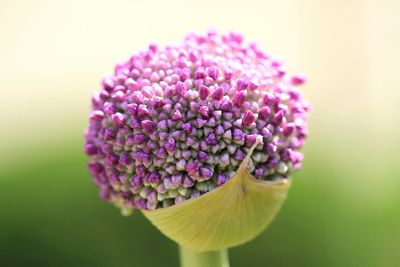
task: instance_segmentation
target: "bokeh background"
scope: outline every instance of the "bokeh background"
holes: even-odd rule
[[[91,92],[99,87],[101,76],[112,71],[114,63],[153,42],[164,44],[177,42],[189,31],[205,31],[212,25],[220,31],[234,30],[244,33],[247,41],[256,41],[264,48],[286,59],[290,72],[308,73],[309,81],[304,88],[305,95],[313,104],[314,109],[310,118],[310,136],[304,151],[306,156],[303,169],[294,175],[294,184],[284,208],[269,229],[252,242],[230,250],[231,266],[276,266],[400,266],[400,51],[400,0],[347,0],[217,1],[213,0],[193,1],[146,1],[90,1],[0,0],[0,266],[99,266],[151,266],[178,266],[178,252],[175,244],[163,236],[139,213],[127,218],[121,216],[115,207],[101,201],[85,167],[87,160],[82,151],[84,129],[87,122]]]

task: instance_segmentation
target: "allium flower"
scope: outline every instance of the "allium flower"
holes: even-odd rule
[[[303,146],[307,133],[306,119],[309,106],[303,99],[297,87],[305,82],[304,75],[288,76],[284,64],[258,48],[255,44],[243,44],[241,35],[234,33],[220,35],[210,32],[205,35],[189,34],[181,44],[162,47],[152,44],[145,50],[132,56],[128,60],[116,65],[113,75],[103,79],[101,89],[93,95],[89,124],[86,134],[85,152],[91,160],[88,166],[102,198],[124,208],[151,210],[166,207],[198,197],[223,185],[232,178],[253,145],[257,143],[248,165],[249,172],[255,179],[270,181],[287,177],[294,171],[300,168],[303,156],[299,149]]]

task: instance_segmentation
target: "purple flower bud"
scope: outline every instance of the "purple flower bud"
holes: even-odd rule
[[[241,149],[237,149],[235,152],[234,157],[232,157],[236,160],[240,161],[244,160],[244,159],[246,155]]]
[[[128,112],[132,115],[136,116],[138,113],[138,105],[135,103],[131,103],[130,105],[129,103],[126,107]]]
[[[209,159],[209,157],[207,153],[203,151],[199,151],[198,153],[198,157],[200,161],[205,162]]]
[[[181,185],[182,181],[182,177],[183,179],[182,175],[173,175],[172,174],[171,179],[172,186],[176,188]]]
[[[175,86],[175,90],[179,95],[183,96],[185,94],[186,90],[186,86],[183,82],[179,81]]]
[[[276,100],[275,96],[274,96],[270,94],[266,94],[263,98],[263,101],[265,105],[270,106],[274,106],[276,104]]]
[[[90,142],[86,144],[85,145],[84,150],[87,155],[89,156],[96,155],[98,150],[97,147],[94,143]]]
[[[125,153],[122,153],[119,159],[119,163],[122,165],[127,166],[131,164],[132,162],[132,160],[130,156],[127,152],[123,152]]]
[[[99,97],[103,100],[108,100],[110,97],[110,93],[104,90],[102,92],[101,90]]]
[[[191,52],[190,52],[189,56],[189,60],[192,62],[196,62],[197,58],[197,56],[195,52],[193,51]]]
[[[155,108],[159,108],[164,106],[165,104],[165,100],[160,98],[161,97],[155,97],[152,99],[154,102],[154,104],[153,104]]]
[[[299,75],[294,75],[291,79],[291,84],[296,85],[302,85],[306,80],[306,76],[302,74],[297,74]]]
[[[223,91],[222,87],[218,87],[212,94],[212,98],[216,100],[221,100],[223,97],[224,92]]]
[[[157,127],[156,123],[152,121],[148,120],[143,120],[141,123],[142,126],[146,133],[150,134],[151,133],[155,131]]]
[[[175,140],[171,138],[170,138],[164,146],[166,150],[170,152],[174,152],[176,151]]]
[[[140,175],[144,175],[146,171],[146,168],[144,166],[140,165],[136,167],[136,173]]]
[[[96,111],[92,111],[89,117],[91,119],[89,120],[96,121],[101,121],[104,117],[104,112],[99,110],[94,110]]]
[[[172,111],[172,105],[170,104],[165,104],[162,109],[163,111],[164,112],[168,114]]]
[[[114,81],[110,78],[106,78],[104,79],[103,79],[102,83],[104,90],[109,91],[107,92],[111,92],[113,89],[114,85]]]
[[[255,171],[255,178],[259,179],[260,178],[265,175],[266,171],[266,168],[264,167],[258,167],[260,168],[256,168]]]
[[[253,91],[257,89],[258,87],[259,86],[255,83],[251,81],[248,83],[248,86],[249,90]]]
[[[103,106],[103,109],[106,114],[111,114],[109,115],[116,113],[117,111],[117,109],[114,103],[109,102],[105,102]]]
[[[232,110],[233,106],[233,104],[231,100],[225,100],[227,101],[223,101],[220,107],[221,111],[228,112]]]
[[[164,185],[163,183],[162,183],[158,185],[157,188],[157,192],[161,194],[163,194],[167,192],[167,190]]]
[[[245,138],[245,134],[239,129],[234,129],[233,132],[233,139],[238,140],[244,140]]]
[[[185,170],[186,162],[184,159],[179,160],[176,164],[176,169],[180,171],[181,171]]]
[[[108,187],[104,187],[100,185],[98,186],[100,186],[100,190],[99,194],[100,198],[106,201],[110,201],[111,199],[112,194],[113,192],[111,188],[107,186]]]
[[[267,106],[263,107],[262,107],[259,112],[259,117],[264,120],[267,120],[271,112],[270,108]]]
[[[256,141],[258,135],[256,134],[252,134],[254,135],[247,135],[245,138],[245,144],[247,147],[251,147]]]
[[[147,98],[152,98],[154,94],[152,90],[152,87],[150,86],[144,86],[141,90],[142,95]]]
[[[228,153],[225,153],[221,155],[219,162],[218,162],[220,167],[223,169],[229,165],[230,163],[230,157]]]
[[[106,163],[110,165],[116,165],[118,162],[119,161],[119,157],[115,154],[108,154],[106,158]]]
[[[248,110],[244,113],[242,121],[242,124],[247,126],[248,125],[249,125],[254,122],[256,118],[253,112],[249,110]]]
[[[276,145],[272,143],[268,143],[266,148],[269,155],[270,153],[270,155],[276,152],[277,151],[277,147]]]
[[[210,145],[205,141],[201,141],[200,144],[200,149],[204,150],[208,150],[210,147]]]
[[[201,106],[199,109],[199,111],[200,115],[204,118],[208,118],[209,116],[209,108],[206,106]]]
[[[147,198],[150,203],[157,203],[157,195],[155,191],[153,191],[150,193],[149,194]]]
[[[121,102],[123,101],[125,97],[125,93],[123,91],[119,90],[120,91],[116,91],[112,94],[111,98],[115,101],[117,102]]]
[[[186,132],[191,132],[192,127],[190,123],[183,123],[182,125],[182,129]]]
[[[132,155],[132,157],[136,160],[141,163],[143,163],[151,161],[151,158],[149,154],[144,152],[133,152]]]
[[[133,118],[130,120],[130,124],[129,126],[133,129],[142,129],[141,121],[138,119]]]
[[[199,166],[198,162],[191,162],[193,163],[188,163],[186,166],[186,172],[190,175],[192,175],[198,171],[199,167]]]
[[[180,131],[175,131],[170,134],[173,139],[176,140],[180,139],[181,133]]]
[[[275,158],[271,157],[273,158],[269,158],[266,164],[268,168],[274,168],[278,165],[279,161]]]
[[[165,177],[163,181],[164,185],[164,186],[167,190],[173,187],[173,182],[172,184],[171,178],[167,177],[166,178]]]
[[[210,67],[207,72],[210,77],[215,80],[217,80],[219,74],[218,69],[214,67]]]
[[[156,155],[158,158],[162,158],[162,159],[166,158],[167,154],[166,150],[164,148],[160,148],[157,152]]]
[[[223,135],[223,139],[224,138],[229,140],[232,139],[232,134],[231,130],[227,130]]]
[[[130,97],[131,97],[131,101],[135,103],[140,104],[144,102],[144,97],[142,92],[140,91],[135,91],[137,92],[133,92]]]
[[[173,121],[177,121],[182,119],[183,117],[180,111],[178,110],[176,110],[172,116],[171,118]]]
[[[207,122],[206,120],[199,118],[198,117],[197,122],[198,128],[202,128]]]
[[[216,182],[217,186],[220,186],[224,184],[228,180],[228,176],[226,174],[222,173],[218,174]]]
[[[220,110],[216,110],[212,112],[213,119],[214,117],[217,121],[218,120],[220,119],[222,115],[222,111]]]
[[[226,121],[224,121],[223,124],[223,128],[226,130],[231,128],[232,126],[232,124]]]
[[[192,200],[193,198],[197,198],[197,197],[201,196],[201,193],[198,191],[194,191],[191,195]]]
[[[213,174],[213,170],[211,168],[207,167],[201,167],[200,170],[201,178],[202,176],[205,180],[209,180],[212,176]]]
[[[125,125],[126,122],[125,115],[120,113],[114,113],[116,114],[112,114],[111,117],[113,122],[117,127],[121,127]]]
[[[182,151],[182,156],[185,160],[189,160],[192,155],[192,152],[189,150],[186,150]]]
[[[210,94],[210,90],[208,89],[209,88],[203,85],[200,85],[199,91],[199,95],[201,100],[205,100]]]
[[[247,85],[247,82],[243,80],[239,79],[238,81],[237,79],[236,86],[236,87],[238,91],[242,91],[242,90],[246,89]]]
[[[105,129],[105,134],[104,132],[105,139],[109,141],[114,139],[116,136],[116,132],[112,129],[109,128]]]
[[[183,185],[185,188],[189,188],[193,186],[194,184],[193,180],[192,180],[187,176],[185,176],[183,181]]]
[[[215,132],[217,135],[221,135],[225,132],[224,128],[220,125],[219,124],[216,128]]]
[[[216,123],[215,118],[211,117],[207,122],[207,124],[206,122],[207,126],[214,127],[216,126]]]
[[[208,135],[206,139],[207,144],[211,145],[215,145],[217,144],[217,140],[215,135],[216,134],[212,133]]]
[[[284,112],[283,110],[279,110],[273,117],[272,121],[271,119],[271,124],[275,125],[279,125],[282,121],[284,116]]]
[[[185,81],[189,79],[191,75],[191,70],[187,68],[185,68],[185,70],[184,68],[180,74],[180,77],[181,81]]]
[[[137,116],[142,119],[148,116],[150,113],[146,106],[142,105],[139,105],[138,107]]]
[[[235,106],[237,107],[241,107],[245,101],[246,100],[246,96],[244,91],[241,91],[239,92],[234,96],[232,100]]]
[[[205,77],[205,73],[204,69],[197,69],[194,74],[194,78],[197,79],[204,79]]]
[[[138,133],[133,135],[133,142],[134,144],[138,144],[139,145],[144,143],[148,140],[148,136],[144,134],[140,133]]]
[[[159,173],[155,172],[154,172],[150,174],[149,179],[150,183],[154,185],[158,184],[159,182],[160,184],[161,179],[161,175]]]
[[[157,123],[157,128],[161,129],[162,130],[168,130],[167,120],[166,122],[166,120],[162,120]]]
[[[134,202],[135,207],[139,209],[147,209],[147,203],[145,199],[135,199]]]
[[[292,134],[294,130],[294,126],[291,124],[287,124],[289,125],[285,125],[283,129],[283,133],[286,137]]]
[[[109,154],[113,152],[113,146],[111,144],[105,143],[101,145],[101,151],[105,154]]]
[[[243,126],[242,119],[239,119],[233,122],[233,126],[237,128],[243,128]]]
[[[131,91],[135,91],[139,89],[139,86],[137,82],[131,78],[128,78],[125,82],[126,87]]]
[[[271,137],[272,135],[271,131],[267,128],[262,128],[260,132],[263,136],[266,140],[267,139]]]
[[[92,162],[88,164],[88,168],[90,172],[93,176],[96,176],[100,174],[104,169],[103,165],[99,164],[101,163],[96,162]]]

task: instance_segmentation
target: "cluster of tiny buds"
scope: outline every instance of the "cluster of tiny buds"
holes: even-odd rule
[[[152,43],[148,48],[116,66],[114,74],[103,79],[101,89],[93,95],[92,105],[84,150],[91,160],[88,166],[103,199],[127,207],[148,210],[167,207],[204,194],[225,183],[233,176],[259,135],[263,140],[256,146],[248,167],[251,174],[257,179],[272,180],[287,177],[301,166],[303,156],[299,149],[303,146],[307,133],[306,119],[310,106],[302,97],[297,87],[306,81],[303,75],[287,76],[284,64],[258,48],[254,43],[244,45],[241,35],[236,33],[218,34],[211,31],[204,35],[190,34],[179,45],[160,47]]]

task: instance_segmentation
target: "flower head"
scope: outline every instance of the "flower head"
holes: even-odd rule
[[[273,180],[279,177],[286,177],[299,168],[303,157],[299,149],[303,146],[307,133],[306,119],[309,106],[302,98],[297,86],[305,82],[304,75],[288,76],[282,63],[261,50],[254,44],[243,44],[241,35],[234,33],[219,35],[213,31],[204,35],[190,34],[178,45],[162,47],[153,45],[116,66],[114,74],[103,79],[101,89],[93,95],[89,125],[86,132],[85,152],[91,160],[88,166],[102,198],[122,207],[150,210],[169,206],[202,195],[226,183],[235,173],[257,138],[263,139],[256,147],[249,163],[249,172],[258,180]]]

